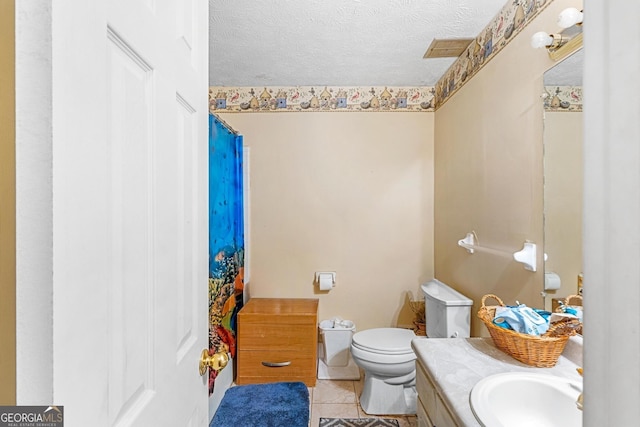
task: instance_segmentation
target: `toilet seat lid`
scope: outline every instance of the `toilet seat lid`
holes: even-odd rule
[[[378,328],[361,331],[353,335],[352,340],[352,344],[364,350],[372,352],[390,354],[398,354],[413,353],[411,346],[411,342],[416,336],[412,330],[399,328]]]

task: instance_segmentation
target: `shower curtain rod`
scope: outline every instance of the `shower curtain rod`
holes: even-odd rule
[[[214,113],[209,113],[214,116],[215,120],[222,124],[229,132],[237,136],[238,134],[239,133],[235,130],[227,123],[216,114]]]

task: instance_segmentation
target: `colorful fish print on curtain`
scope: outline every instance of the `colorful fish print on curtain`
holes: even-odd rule
[[[209,350],[211,354],[218,352],[229,352],[233,358],[236,353],[236,316],[242,305],[243,297],[244,243],[243,205],[242,136],[236,135],[214,116],[210,114],[209,119],[209,317],[210,321],[209,336]],[[213,392],[217,372],[210,369],[209,384],[209,393]]]

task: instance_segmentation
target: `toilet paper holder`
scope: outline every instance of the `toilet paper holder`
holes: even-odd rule
[[[324,283],[327,283],[329,280],[332,286],[332,288],[335,283],[336,277],[336,273],[334,272],[316,272],[315,274],[315,278],[316,284],[317,282],[319,286]]]

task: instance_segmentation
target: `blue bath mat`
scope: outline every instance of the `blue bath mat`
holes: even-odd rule
[[[284,426],[291,427],[308,427],[309,419],[309,394],[307,386],[301,382],[280,382],[276,383],[244,385],[232,387],[227,390],[209,427],[280,427]]]

